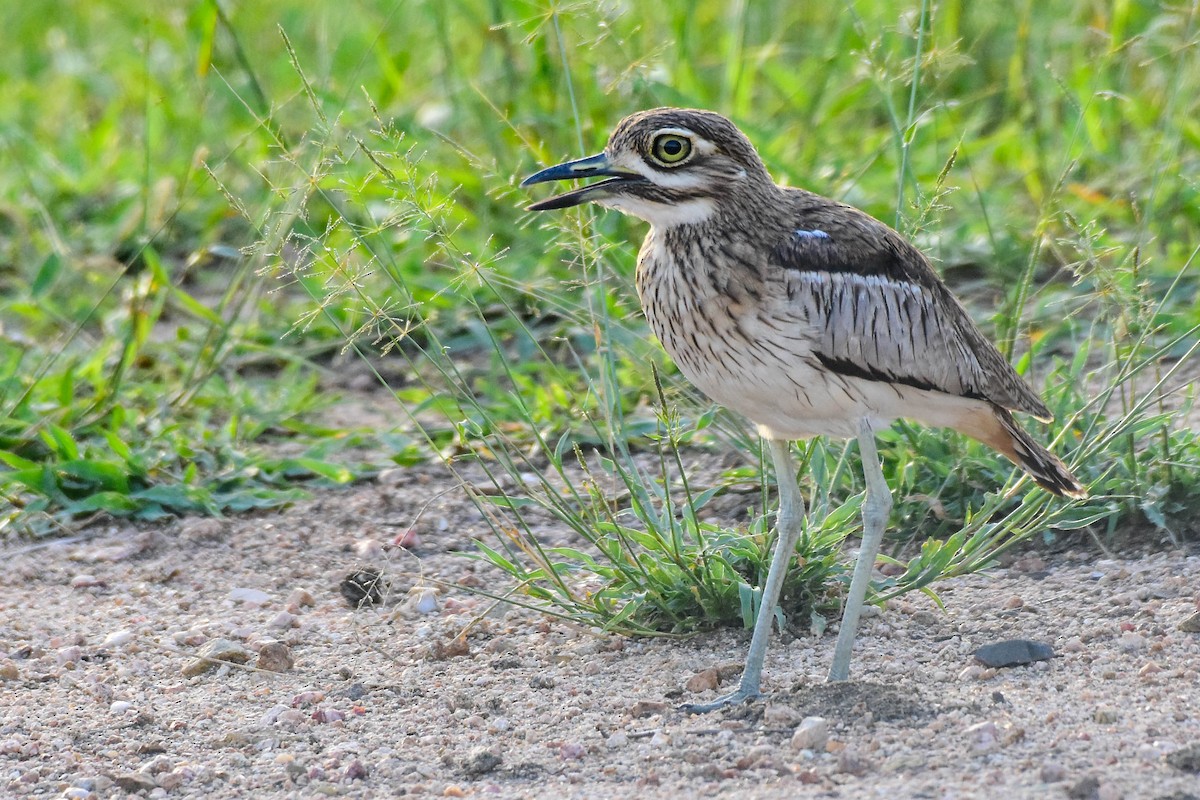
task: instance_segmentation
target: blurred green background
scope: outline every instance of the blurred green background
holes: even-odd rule
[[[1060,412],[1101,391],[1119,417],[1194,343],[1200,208],[1200,75],[1197,6],[1146,2],[579,2],[349,0],[345,2],[28,3],[5,10],[7,47],[0,49],[0,508],[5,531],[47,533],[107,514],[151,518],[171,513],[218,513],[290,502],[301,486],[352,482],[391,464],[481,451],[478,442],[501,432],[512,441],[635,440],[654,426],[653,362],[692,420],[705,412],[647,338],[630,284],[641,222],[581,210],[550,221],[521,211],[530,196],[515,185],[537,167],[600,150],[609,129],[628,112],[659,105],[704,106],[730,115],[754,140],[776,179],[852,202],[917,239],[980,322],[1015,358],[1034,350],[1035,382],[1062,367],[1050,391]],[[1193,507],[1195,449],[1176,398],[1159,398],[1110,438],[1128,440],[1111,516],[1169,527]],[[953,464],[935,467],[946,441],[903,429],[883,450],[905,492],[968,503],[993,477],[954,476],[963,460],[986,457],[953,444]],[[386,382],[399,400],[388,423],[339,420],[331,406]],[[1141,363],[1143,383],[1115,378],[1125,364]],[[367,363],[365,382],[342,381],[350,363]],[[1098,482],[1113,474],[1113,463],[1093,463],[1088,476]]]

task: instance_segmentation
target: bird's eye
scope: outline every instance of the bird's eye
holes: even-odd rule
[[[692,151],[692,142],[684,136],[673,134],[661,134],[654,139],[651,154],[660,163],[670,166],[679,164],[688,158]]]

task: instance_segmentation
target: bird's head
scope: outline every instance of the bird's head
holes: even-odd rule
[[[602,153],[544,169],[523,181],[522,186],[558,180],[603,177],[609,178],[527,206],[532,211],[559,209],[591,202],[628,213],[663,228],[705,221],[724,205],[746,209],[746,198],[772,191],[775,187],[753,145],[730,120],[713,112],[693,109],[659,108],[630,115],[618,124]]]

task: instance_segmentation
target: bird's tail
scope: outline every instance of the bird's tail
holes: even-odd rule
[[[978,415],[970,430],[963,431],[994,448],[1028,473],[1033,480],[1046,490],[1056,495],[1077,498],[1086,497],[1086,491],[1062,461],[1037,442],[1018,424],[1009,411],[993,405],[990,424],[980,425]]]

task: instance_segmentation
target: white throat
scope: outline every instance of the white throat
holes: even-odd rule
[[[710,198],[696,198],[680,203],[664,204],[633,197],[613,197],[600,200],[597,204],[618,210],[649,222],[653,228],[660,230],[667,229],[683,225],[695,224],[708,220],[715,212],[715,202]]]

